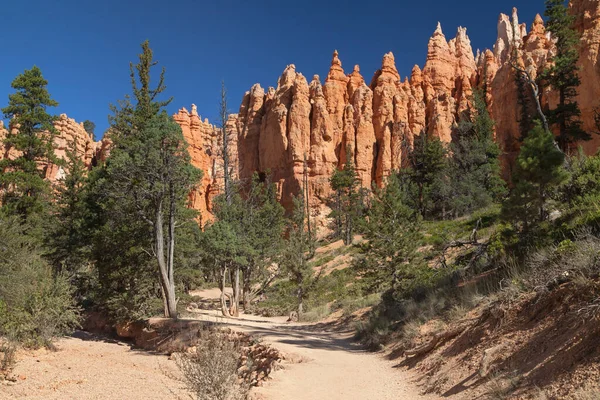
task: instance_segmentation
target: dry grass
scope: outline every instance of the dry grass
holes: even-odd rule
[[[16,356],[15,358],[16,350],[16,346],[13,342],[7,341],[0,344],[0,352],[1,356],[0,361],[0,380],[5,379],[9,376],[13,369],[16,363]]]
[[[176,363],[182,374],[182,381],[190,392],[195,393],[197,400],[239,400],[246,399],[248,391],[247,385],[240,383],[237,372],[241,353],[239,343],[233,342],[226,337],[224,333],[214,330],[205,340],[199,343],[194,352],[179,354],[175,357]]]
[[[301,322],[317,322],[322,320],[332,313],[331,312],[330,305],[326,304],[321,306],[315,307],[304,313],[300,317]]]
[[[504,375],[498,374],[493,376],[490,380],[487,385],[487,398],[490,400],[505,400],[509,398],[512,394],[519,386],[520,378],[516,373],[510,373]]]

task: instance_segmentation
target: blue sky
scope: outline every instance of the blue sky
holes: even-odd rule
[[[325,78],[333,50],[338,50],[346,72],[350,72],[354,64],[359,64],[368,83],[385,53],[393,50],[400,75],[409,75],[414,64],[424,65],[429,38],[440,20],[447,39],[454,37],[458,26],[467,26],[474,49],[491,47],[495,40],[499,12],[510,13],[513,6],[518,7],[521,21],[530,25],[536,13],[543,13],[544,0],[480,0],[360,1],[356,0],[252,1],[219,0],[215,1],[98,0],[15,0],[3,5],[3,54],[0,58],[0,108],[7,105],[11,79],[26,69],[38,64],[48,82],[51,94],[60,104],[53,113],[65,113],[79,121],[90,119],[96,123],[99,137],[107,127],[108,104],[115,102],[129,92],[128,62],[136,60],[142,40],[149,39],[157,60],[166,68],[167,95],[175,97],[169,112],[195,103],[201,116],[215,120],[221,79],[227,84],[231,111],[237,112],[243,93],[258,81],[263,87],[274,86],[285,66],[292,63],[307,77],[317,74]]]

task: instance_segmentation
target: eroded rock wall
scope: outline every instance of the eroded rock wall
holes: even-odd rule
[[[74,142],[76,146],[76,153],[84,163],[87,168],[90,168],[102,151],[103,147],[106,148],[106,144],[102,141],[94,142],[90,134],[84,130],[83,123],[79,123],[65,114],[61,114],[54,123],[57,134],[54,138],[54,151],[58,159],[66,159],[67,154]],[[4,140],[9,134],[9,130],[5,128],[3,122],[0,120],[0,159],[5,158],[13,158],[18,156],[19,152],[7,145]],[[65,172],[63,167],[50,163],[40,163],[39,168],[44,170],[45,178],[52,182],[56,182],[65,176]],[[10,126],[10,133],[15,134],[18,132],[18,126]]]
[[[330,192],[328,180],[333,170],[342,166],[350,150],[363,187],[382,186],[391,172],[406,165],[406,155],[416,135],[425,134],[436,137],[447,143],[453,140],[454,129],[464,112],[469,109],[474,88],[484,89],[490,112],[496,122],[496,138],[503,152],[502,159],[505,176],[509,176],[512,163],[518,153],[522,114],[534,116],[536,112],[530,90],[526,88],[525,98],[529,102],[522,111],[519,101],[519,91],[513,63],[517,64],[535,77],[551,62],[555,51],[550,33],[545,30],[543,19],[538,14],[530,28],[520,22],[515,8],[510,16],[501,14],[498,23],[498,38],[492,49],[474,53],[466,28],[459,27],[454,38],[447,40],[439,23],[430,40],[424,67],[414,66],[410,77],[403,78],[398,74],[393,53],[384,54],[381,67],[367,85],[357,65],[350,74],[345,74],[338,52],[334,52],[330,69],[324,85],[316,75],[310,83],[291,65],[284,70],[276,88],[262,89],[257,83],[245,95],[237,123],[240,152],[240,177],[248,177],[255,171],[266,173],[270,171],[278,185],[283,203],[289,207],[293,195],[301,189],[304,156],[307,160],[310,192],[314,207],[321,208]],[[577,17],[576,28],[581,34],[580,62],[582,82],[578,97],[585,129],[595,133],[595,109],[600,106],[600,2],[593,0],[572,0],[570,8]],[[556,94],[548,88],[541,96],[543,105],[552,106],[557,102]],[[593,140],[582,144],[587,153],[594,153],[600,145],[600,136],[595,136]]]

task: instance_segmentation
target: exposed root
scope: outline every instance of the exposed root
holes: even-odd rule
[[[431,341],[423,345],[413,349],[405,351],[405,355],[410,357],[422,355],[427,353],[435,349],[438,345],[459,335],[464,332],[468,328],[463,325],[462,326],[458,326],[444,332],[436,334]]]

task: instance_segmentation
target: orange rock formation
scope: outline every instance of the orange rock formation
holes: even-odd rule
[[[424,67],[414,66],[411,77],[402,80],[397,71],[393,53],[384,54],[381,67],[367,86],[358,66],[348,76],[344,73],[338,52],[334,52],[330,69],[324,84],[315,76],[308,86],[305,78],[291,65],[286,68],[278,82],[277,88],[269,88],[266,92],[257,84],[245,95],[237,122],[240,151],[239,155],[240,177],[249,177],[254,171],[271,172],[279,187],[283,203],[288,206],[293,195],[299,192],[303,171],[303,156],[308,157],[309,189],[315,207],[321,207],[329,192],[328,180],[333,170],[342,166],[348,156],[346,149],[350,149],[363,187],[382,186],[390,172],[402,167],[415,136],[424,133],[449,143],[452,139],[453,130],[462,113],[469,109],[473,89],[486,87],[489,109],[496,122],[496,136],[503,153],[503,163],[507,168],[518,152],[519,122],[521,111],[518,106],[518,91],[511,61],[516,54],[518,63],[536,77],[553,59],[554,46],[541,17],[537,16],[529,31],[518,19],[515,8],[511,16],[501,14],[498,23],[498,38],[493,50],[474,53],[465,28],[459,27],[455,38],[447,40],[439,23],[430,40]],[[594,111],[600,104],[600,2],[587,0],[572,0],[570,8],[577,17],[576,27],[582,36],[580,64],[582,84],[579,90],[579,100],[585,129],[595,132]],[[582,145],[591,154],[600,146],[600,135]],[[543,104],[555,104],[556,97],[551,89],[541,95]],[[533,108],[527,112],[532,116],[536,113]]]
[[[180,109],[178,113],[173,116],[174,120],[181,126],[183,134],[189,146],[188,151],[192,160],[192,164],[203,171],[202,180],[194,191],[189,195],[190,206],[200,212],[202,224],[211,219],[212,200],[220,192],[223,175],[223,165],[220,159],[222,144],[222,135],[220,129],[209,123],[208,119],[202,120],[194,104],[190,112],[185,108]],[[229,133],[229,152],[231,160],[230,167],[234,177],[238,178],[237,132],[233,136],[237,116],[232,116],[227,123],[226,129]]]
[[[405,157],[416,135],[426,134],[450,143],[454,128],[462,113],[469,109],[474,87],[484,88],[490,111],[496,122],[496,138],[503,152],[503,164],[508,167],[518,152],[520,131],[519,122],[521,111],[518,105],[518,92],[512,59],[535,77],[553,60],[554,46],[541,17],[537,15],[530,29],[520,22],[515,8],[511,16],[501,14],[498,23],[498,38],[492,50],[474,53],[465,28],[459,27],[455,38],[447,40],[439,23],[430,40],[424,68],[414,65],[410,78],[401,79],[392,53],[384,54],[381,67],[367,85],[357,65],[349,75],[345,73],[338,52],[334,51],[329,72],[323,84],[316,74],[310,82],[292,64],[286,67],[274,88],[264,89],[257,83],[245,94],[238,115],[233,115],[226,125],[231,138],[232,172],[242,180],[248,180],[254,172],[270,173],[284,205],[289,208],[294,195],[299,193],[306,159],[310,195],[316,212],[324,214],[331,173],[342,166],[348,156],[352,156],[363,187],[381,186],[392,171],[405,165]],[[220,191],[224,167],[220,161],[221,135],[219,130],[198,115],[194,104],[191,112],[183,108],[174,116],[189,144],[193,164],[204,171],[202,182],[190,196],[191,205],[202,213],[204,221],[211,219],[212,198]],[[589,0],[571,0],[570,8],[577,17],[575,27],[581,35],[579,103],[585,130],[596,131],[594,116],[600,102],[600,2]],[[63,157],[68,142],[77,137],[79,152],[87,165],[108,155],[110,138],[94,144],[79,124],[62,114],[56,125],[61,134],[56,141],[58,156]],[[582,144],[587,153],[594,153],[600,146],[600,136],[596,135],[593,140]],[[542,94],[542,105],[556,104],[556,94],[550,89]],[[60,176],[60,169],[50,166],[46,175],[53,180]],[[0,158],[10,156],[12,150],[4,148],[0,153]],[[0,141],[9,133],[0,124]],[[528,113],[535,116],[533,107]]]
[[[89,134],[85,130],[82,123],[77,123],[74,119],[68,118],[66,114],[61,114],[54,123],[57,133],[54,139],[54,149],[56,156],[60,159],[66,159],[67,153],[75,140],[77,154],[84,163],[86,167],[90,168],[103,147],[103,141],[98,142],[94,142]],[[44,170],[45,178],[53,182],[59,180],[64,176],[65,172],[62,167],[51,163],[46,163],[39,166]],[[9,146],[3,145],[0,149],[0,159],[5,158],[11,158],[17,156],[18,152]],[[4,144],[4,140],[10,132],[4,127],[3,121],[0,121],[0,144]],[[18,126],[10,126],[11,133],[15,134],[18,129]]]

